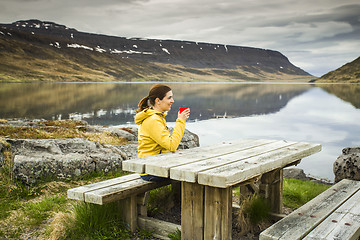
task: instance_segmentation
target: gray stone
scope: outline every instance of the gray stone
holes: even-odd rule
[[[111,149],[96,142],[90,141],[86,139],[76,138],[72,139],[6,139],[13,147],[14,162],[13,169],[14,174],[17,179],[29,184],[34,183],[40,180],[49,180],[74,178],[95,172],[108,172],[112,170],[121,169],[121,165],[125,155],[120,153],[120,151],[115,152]]]
[[[180,143],[178,149],[187,149],[197,147],[199,147],[199,137],[195,134],[186,129],[185,128],[184,134]],[[173,130],[173,129],[171,126],[169,129],[170,134],[172,134]]]
[[[305,181],[310,179],[308,178],[303,170],[304,169],[296,168],[287,168],[283,170],[283,177],[285,178],[289,178],[302,180]]]
[[[360,147],[347,147],[342,150],[343,154],[339,156],[333,165],[333,170],[335,177],[335,182],[338,182],[343,179],[360,180]]]
[[[0,167],[3,167],[5,164],[4,156],[3,152],[4,150],[4,145],[0,140]]]
[[[94,133],[108,132],[112,135],[117,137],[121,137],[124,138],[129,141],[134,142],[132,141],[137,141],[137,131],[133,131],[133,130],[129,128],[113,127],[107,127],[95,125],[86,125],[88,126],[83,126],[79,127],[79,129],[87,132],[96,132]]]

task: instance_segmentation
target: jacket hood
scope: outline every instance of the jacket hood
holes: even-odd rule
[[[151,116],[155,114],[158,114],[164,117],[166,116],[165,114],[155,110],[151,108],[147,108],[140,112],[135,115],[135,119],[134,120],[137,125],[141,125],[144,120]]]

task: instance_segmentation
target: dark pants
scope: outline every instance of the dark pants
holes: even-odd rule
[[[145,176],[140,176],[143,180],[147,181],[158,182],[163,181],[169,179],[167,178],[161,177],[150,175],[143,175]]]

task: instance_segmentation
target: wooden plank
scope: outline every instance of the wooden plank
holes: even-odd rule
[[[301,239],[319,224],[355,193],[357,192],[360,187],[360,182],[344,179],[319,195],[281,220],[269,227],[260,234],[260,240],[279,239],[292,239],[294,240]]]
[[[178,159],[185,160],[189,157],[196,155],[198,159],[199,158],[206,157],[206,155],[210,155],[219,152],[219,151],[228,152],[234,151],[234,145],[240,145],[255,142],[270,141],[268,140],[241,139],[243,140],[230,141],[228,142],[223,142],[212,146],[200,147],[189,149],[176,151],[175,153],[168,153],[151,156],[140,158],[127,160],[122,163],[122,168],[126,171],[130,171],[140,173],[145,173],[145,165],[156,162],[161,166],[165,163],[165,164],[169,161]],[[158,175],[159,176],[168,177],[166,174]]]
[[[260,181],[260,195],[264,197],[268,202],[271,208],[271,212],[279,214],[283,212],[283,178],[283,169],[280,168],[267,173],[263,174]]]
[[[104,204],[122,199],[127,197],[145,192],[150,190],[156,188],[170,184],[170,180],[166,181],[157,182],[153,182],[145,181],[140,178],[134,180],[106,187],[107,188],[102,188],[90,191],[84,193],[85,198],[85,202],[103,205]]]
[[[168,235],[177,231],[177,229],[181,230],[181,225],[176,224],[159,220],[154,218],[148,217],[139,216],[138,219],[138,224],[140,228],[150,230],[154,230],[154,237],[156,237],[160,239],[169,239]]]
[[[214,156],[214,157],[192,163],[175,167],[170,168],[170,178],[175,180],[191,182],[196,182],[198,173],[204,171],[212,169],[229,164],[243,160],[269,152],[288,146],[295,144],[295,142],[275,141],[276,142],[271,142],[264,145],[254,145],[250,147],[240,149],[237,152],[219,156]]]
[[[228,155],[235,154],[239,152],[247,149],[251,149],[256,146],[270,144],[276,140],[267,140],[261,139],[259,140],[248,140],[239,142],[235,144],[225,145],[221,147],[208,149],[208,150],[181,156],[177,157],[173,155],[168,158],[166,158],[149,163],[146,164],[145,171],[147,173],[153,175],[165,177],[170,177],[170,169],[176,167],[190,164],[209,159],[220,158]],[[188,181],[191,182],[196,182],[194,181]]]
[[[359,206],[360,198],[360,190],[358,190],[352,197],[345,202],[337,209],[331,214],[320,224],[305,237],[304,240],[327,239],[340,239],[355,240],[359,239],[360,235],[360,204]]]
[[[216,240],[227,239],[232,239],[232,194],[231,187],[224,189],[205,186],[205,206],[204,217],[205,221],[204,226],[204,239],[212,239]]]
[[[198,173],[198,183],[200,184],[223,188],[228,187],[262,174],[285,166],[290,163],[320,151],[321,145],[317,144],[303,143],[296,143],[296,144],[257,156],[246,159],[246,161],[240,161]]]
[[[124,199],[123,199],[122,203],[124,208],[123,215],[125,221],[129,226],[129,228],[131,232],[135,232],[137,229],[137,218],[138,214],[137,209],[137,196],[134,195],[128,198]]]
[[[96,190],[112,186],[131,181],[135,179],[140,179],[140,178],[139,174],[134,173],[136,174],[132,174],[123,176],[116,178],[103,181],[78,187],[70,189],[67,191],[67,195],[69,199],[72,199],[84,201],[86,197],[83,195],[87,192]]]
[[[184,240],[194,240],[192,239],[203,240],[204,238],[204,206],[204,186],[193,183],[182,182],[182,190],[181,213],[181,239]]]

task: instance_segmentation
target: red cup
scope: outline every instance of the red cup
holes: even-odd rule
[[[180,114],[185,110],[189,108],[188,107],[181,107],[179,108]]]

